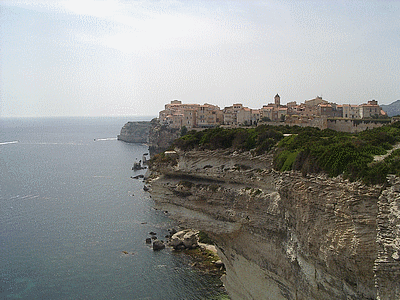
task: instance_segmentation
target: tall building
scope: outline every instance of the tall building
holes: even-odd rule
[[[279,94],[276,94],[274,98],[275,106],[278,107],[280,106],[280,98]]]

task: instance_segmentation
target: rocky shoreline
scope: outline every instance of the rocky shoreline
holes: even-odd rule
[[[165,236],[166,241],[157,237],[157,233],[153,231],[149,232],[149,237],[145,238],[145,243],[149,245],[154,251],[159,251],[168,247],[177,253],[182,253],[190,257],[192,261],[191,266],[199,271],[212,276],[217,280],[219,288],[221,288],[221,299],[230,299],[221,279],[225,276],[225,267],[221,259],[219,258],[217,248],[208,237],[204,237],[205,233],[202,233],[203,237],[199,237],[200,232],[192,229],[182,229],[178,231],[174,228],[171,229],[167,229],[169,234]],[[147,169],[146,173],[129,177],[135,180],[143,180],[143,190],[151,193],[151,181],[152,173],[150,169]],[[127,255],[131,253],[122,250],[122,254]],[[164,213],[169,215],[168,211],[164,211]]]
[[[176,149],[161,155],[150,163],[151,172],[145,175],[146,186],[155,202],[157,209],[165,211],[184,228],[192,228],[206,232],[215,242],[218,255],[226,267],[226,275],[222,276],[225,287],[232,299],[353,299],[400,299],[400,178],[393,176],[385,184],[369,186],[359,182],[351,182],[340,177],[330,178],[323,174],[310,174],[305,176],[298,171],[278,172],[273,169],[273,155],[269,154],[254,156],[250,152],[223,150],[202,150],[182,151]],[[150,135],[153,154],[164,150],[178,132],[166,134],[165,128],[154,122]],[[196,256],[203,248],[183,250]]]
[[[157,237],[157,233],[153,232],[149,232],[150,237],[146,238],[146,243],[155,251],[159,251],[169,247],[176,253],[182,253],[190,257],[193,262],[189,265],[192,267],[203,273],[213,276],[218,281],[218,285],[221,290],[221,295],[224,295],[223,299],[229,299],[221,279],[225,274],[225,267],[217,252],[217,248],[213,245],[199,242],[199,232],[191,229],[185,229],[177,232],[175,229],[169,229],[169,235],[166,236],[167,241],[159,240]],[[125,251],[123,251],[124,254],[129,254]]]

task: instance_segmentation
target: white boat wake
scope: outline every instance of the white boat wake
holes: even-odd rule
[[[20,141],[12,141],[8,142],[0,142],[0,145],[15,144],[19,142]]]
[[[94,141],[106,141],[117,140],[117,138],[115,137],[111,137],[113,138],[102,138],[94,139]]]

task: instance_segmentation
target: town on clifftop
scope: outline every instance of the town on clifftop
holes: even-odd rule
[[[341,105],[327,101],[318,96],[315,99],[307,100],[303,103],[298,104],[294,101],[290,102],[285,105],[281,105],[280,97],[277,93],[274,98],[274,103],[270,103],[258,109],[252,109],[244,106],[240,102],[221,109],[217,105],[207,104],[184,104],[179,100],[172,100],[171,103],[165,105],[165,109],[159,112],[159,120],[161,124],[166,125],[171,128],[203,129],[219,126],[227,127],[248,126],[257,125],[261,123],[265,123],[273,125],[297,125],[303,127],[311,126],[323,129],[329,128],[338,131],[353,132],[357,132],[381,126],[391,121],[387,114],[378,104],[377,100],[371,100],[366,103],[358,105],[346,104]]]

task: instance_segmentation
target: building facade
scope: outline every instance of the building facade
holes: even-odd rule
[[[232,126],[254,125],[261,121],[281,122],[287,120],[288,123],[293,124],[297,123],[302,124],[309,122],[310,126],[319,121],[311,121],[320,118],[364,119],[379,118],[387,115],[378,104],[376,100],[371,100],[364,104],[358,105],[345,104],[341,105],[325,100],[318,96],[314,99],[308,100],[298,105],[295,101],[288,102],[287,105],[281,105],[281,100],[279,94],[274,95],[274,102],[266,105],[259,109],[252,109],[244,106],[240,103],[236,103],[221,110],[218,106],[206,103],[202,105],[198,104],[184,104],[179,100],[172,100],[171,103],[165,105],[165,109],[159,112],[159,119],[161,123],[175,128],[180,128],[185,125],[188,129],[195,128],[209,128],[221,125]]]

